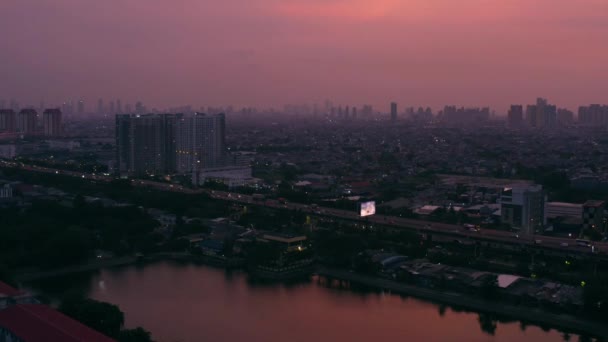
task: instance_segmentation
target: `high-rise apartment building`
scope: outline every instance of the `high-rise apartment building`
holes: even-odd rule
[[[101,98],[98,99],[97,108],[97,114],[102,115],[100,114],[104,114],[104,108],[103,99]]]
[[[557,110],[557,124],[560,126],[565,126],[572,125],[574,122],[574,114],[573,112],[569,110],[564,108],[561,108]]]
[[[198,113],[192,116],[183,117],[178,121],[176,138],[177,172],[184,174],[195,172],[198,170],[214,168],[224,166],[226,159],[225,128],[225,114],[210,115]]]
[[[541,185],[535,185],[531,186],[525,186],[506,188],[502,190],[500,199],[501,203],[501,211],[502,223],[511,225],[514,229],[520,229],[523,234],[533,235],[537,231],[541,233],[546,222],[544,211],[545,207],[545,195]]]
[[[175,172],[176,166],[176,132],[177,122],[181,119],[181,114],[157,114],[137,115],[125,114],[116,116],[117,169],[121,175],[138,176],[148,176],[170,174]]]
[[[588,126],[608,126],[608,105],[592,104],[588,106],[583,106],[579,107],[578,112],[578,122],[583,125]]]
[[[519,128],[523,126],[523,106],[521,105],[512,105],[508,113],[508,123],[509,127],[514,128]]]
[[[16,114],[14,110],[12,109],[0,109],[0,132],[11,133],[15,132],[16,130]]]
[[[547,100],[543,98],[537,98],[536,105],[528,105],[526,111],[526,123],[528,127],[543,129],[551,129],[557,127],[557,107],[549,104]]]
[[[43,114],[43,120],[44,136],[58,136],[62,135],[63,131],[62,126],[62,113],[60,109],[57,108],[53,109],[46,109]]]
[[[38,119],[38,114],[35,109],[22,109],[17,116],[17,131],[26,134],[32,134],[37,131]]]

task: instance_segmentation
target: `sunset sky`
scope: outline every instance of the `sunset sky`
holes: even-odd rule
[[[22,103],[57,103],[69,98],[85,97],[89,109],[95,109],[97,98],[123,98],[123,103],[140,100],[151,106],[196,105],[281,106],[286,103],[322,103],[326,98],[342,104],[358,105],[369,102],[386,111],[389,101],[397,101],[401,106],[490,105],[501,114],[512,103],[532,103],[537,96],[547,97],[551,102],[574,109],[580,104],[608,102],[608,0],[602,0],[190,0],[1,0],[0,7],[0,99],[16,98]]]

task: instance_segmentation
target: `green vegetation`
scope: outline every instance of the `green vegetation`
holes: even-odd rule
[[[59,308],[62,313],[108,336],[116,339],[120,342],[152,342],[151,336],[149,332],[140,327],[133,329],[123,329],[124,323],[124,313],[115,305],[86,298],[79,295],[71,294],[64,298]]]
[[[109,208],[93,204],[85,204],[81,197],[77,197],[73,202],[59,203],[54,201],[40,200],[34,201],[31,207],[16,212],[14,208],[0,210],[0,257],[8,267],[40,267],[45,268],[69,265],[81,262],[92,256],[95,249],[107,250],[119,255],[136,251],[147,252],[150,247],[146,242],[152,239],[157,222],[140,209],[134,206]]]

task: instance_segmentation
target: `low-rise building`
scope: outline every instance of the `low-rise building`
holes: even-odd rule
[[[583,205],[581,204],[560,202],[546,202],[545,205],[545,216],[547,219],[551,219],[559,217],[566,218],[566,217],[579,218],[581,217],[583,210]]]

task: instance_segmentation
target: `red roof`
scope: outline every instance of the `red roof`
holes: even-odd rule
[[[0,326],[8,330],[16,336],[26,342],[116,342],[114,340],[47,306],[38,304],[19,304],[10,307],[4,310],[0,311]]]
[[[0,282],[0,295],[4,295],[10,297],[18,296],[24,294],[24,292],[16,289],[9,285],[1,281]]]

